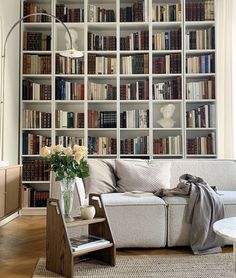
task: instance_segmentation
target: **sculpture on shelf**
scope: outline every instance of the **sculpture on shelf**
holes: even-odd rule
[[[175,105],[171,104],[167,104],[169,105],[162,106],[160,109],[161,114],[162,112],[163,118],[156,122],[162,127],[165,128],[172,128],[174,126],[175,122],[171,117],[173,116],[175,109]]]
[[[74,49],[78,49],[78,34],[76,30],[71,28],[69,28],[69,30],[71,35],[72,41],[72,45]],[[66,48],[69,49],[70,45],[70,38],[67,32],[65,34]]]

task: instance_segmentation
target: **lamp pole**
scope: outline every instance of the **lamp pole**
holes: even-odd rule
[[[0,159],[2,160],[4,159],[3,155],[4,141],[4,133],[3,135],[4,129],[4,111],[5,105],[4,101],[5,96],[4,91],[5,93],[5,68],[6,48],[7,42],[10,35],[17,25],[23,21],[23,20],[32,16],[43,15],[52,18],[56,19],[65,28],[67,33],[68,33],[70,42],[70,49],[69,49],[65,51],[61,55],[69,57],[82,57],[83,55],[82,53],[73,49],[72,37],[70,32],[68,28],[65,24],[64,22],[63,22],[55,16],[51,14],[47,13],[43,13],[39,12],[41,13],[33,13],[22,17],[14,23],[8,32],[5,39],[3,46],[3,53],[1,56],[1,62],[2,60],[1,67],[1,82],[0,103]]]

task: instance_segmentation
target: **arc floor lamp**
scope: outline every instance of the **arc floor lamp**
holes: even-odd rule
[[[67,26],[59,19],[55,16],[51,14],[47,13],[33,13],[22,17],[14,23],[8,32],[5,38],[5,40],[3,40],[3,52],[1,56],[1,82],[0,103],[0,160],[4,159],[3,155],[4,141],[4,120],[5,116],[4,112],[5,100],[5,80],[6,48],[8,39],[12,32],[18,24],[22,22],[23,20],[32,16],[44,15],[45,16],[55,19],[64,27],[69,36],[70,46],[70,48],[62,51],[59,54],[65,57],[78,58],[83,56],[83,53],[77,50],[73,49],[73,45],[72,38],[71,34]]]

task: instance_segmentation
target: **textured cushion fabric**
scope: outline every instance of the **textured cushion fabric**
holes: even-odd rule
[[[83,179],[85,186],[85,190],[86,196],[91,193],[102,194],[100,193],[114,192],[116,189],[116,179],[114,173],[114,161],[107,159],[103,160],[99,159],[90,159],[89,161],[88,159],[89,171],[89,177],[87,177]]]
[[[186,220],[187,210],[187,206],[189,201],[189,197],[177,197],[164,197],[163,199],[168,206],[168,234],[167,243],[169,247],[178,246],[182,246],[189,245],[189,238],[191,226]],[[224,205],[225,213],[225,217],[231,217],[236,216],[236,191],[218,191],[223,201]],[[232,243],[228,240],[225,240],[223,243],[228,244]]]
[[[107,194],[102,194],[102,199],[104,204],[110,206],[120,206],[139,205],[165,205],[165,202],[160,198],[156,196],[150,196],[140,197],[126,196],[125,193],[115,193],[113,194],[109,193]]]
[[[128,161],[116,159],[115,163],[116,173],[118,179],[117,183],[117,187],[119,192],[132,191],[136,190],[154,192],[158,189],[163,188],[168,189],[170,186],[170,174],[171,162],[162,162],[151,164],[147,161],[140,162],[138,161]]]
[[[209,185],[213,186],[217,186],[218,190],[236,190],[236,161],[232,160],[221,160],[211,159],[203,160],[205,159],[197,160],[191,159],[193,160],[172,160],[171,175],[171,179],[170,183],[172,188],[176,187],[179,181],[179,177],[183,174],[187,173],[196,176],[200,177],[207,181]]]
[[[146,248],[153,247],[164,247],[166,244],[166,237],[167,233],[166,226],[166,206],[164,202],[161,198],[153,196],[143,197],[133,197],[124,195],[124,193],[106,193],[108,194],[101,194],[104,206],[105,205],[107,215],[112,232],[115,243],[117,248],[126,248],[141,247]]]

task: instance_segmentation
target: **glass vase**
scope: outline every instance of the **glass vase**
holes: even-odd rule
[[[73,203],[73,199],[75,184],[75,180],[70,180],[64,179],[60,181],[61,193],[61,209],[64,216],[65,222],[71,222],[74,220],[71,214]]]

